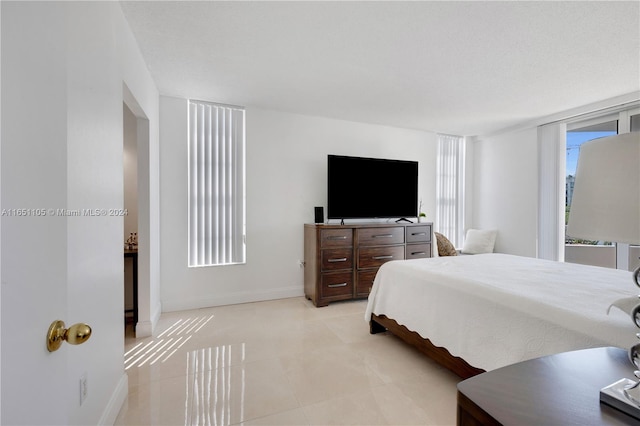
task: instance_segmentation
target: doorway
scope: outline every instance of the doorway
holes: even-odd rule
[[[152,283],[151,253],[157,241],[151,239],[152,216],[150,207],[151,203],[150,164],[150,128],[148,118],[127,86],[123,84],[123,204],[128,214],[123,217],[122,240],[122,249],[132,233],[136,234],[137,247],[131,259],[123,257],[123,266],[125,293],[123,300],[123,312],[129,310],[131,329],[138,338],[152,335],[154,322],[151,312]]]
[[[135,337],[135,330],[138,319],[138,245],[137,241],[138,227],[138,169],[137,118],[127,105],[123,102],[123,195],[124,218],[123,230],[124,266],[124,304],[125,326],[125,336]]]

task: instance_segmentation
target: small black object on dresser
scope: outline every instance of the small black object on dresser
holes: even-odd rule
[[[320,224],[324,223],[324,208],[320,206],[321,207],[315,207],[314,210],[315,218],[315,222],[316,224]]]

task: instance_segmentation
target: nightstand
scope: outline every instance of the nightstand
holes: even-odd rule
[[[638,420],[600,402],[599,390],[624,377],[634,378],[633,366],[628,359],[626,350],[611,347],[589,349],[567,352],[529,360],[477,375],[458,384],[458,425],[536,425],[639,425]]]

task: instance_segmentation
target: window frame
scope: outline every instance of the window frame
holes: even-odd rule
[[[199,100],[189,99],[187,103],[187,141],[188,145],[187,164],[188,247],[187,260],[188,267],[202,267],[246,264],[246,111],[243,107]]]

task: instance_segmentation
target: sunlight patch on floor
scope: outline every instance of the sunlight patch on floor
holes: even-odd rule
[[[188,341],[215,316],[206,316],[183,319],[179,319],[158,336],[152,340],[146,343],[142,342],[135,346],[124,354],[125,360],[125,370],[135,367],[142,367],[148,363],[152,365],[158,361],[165,362],[181,347]]]

